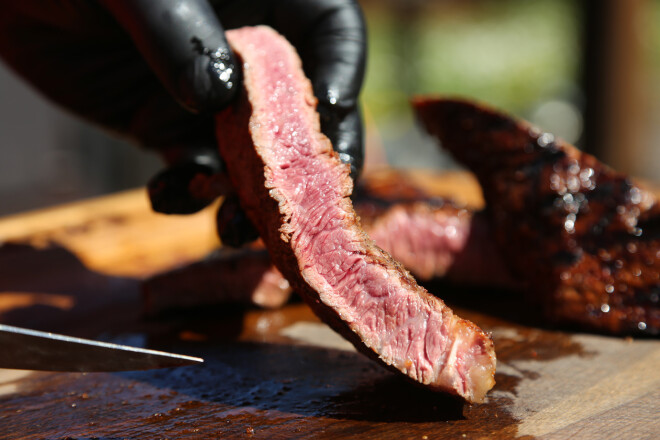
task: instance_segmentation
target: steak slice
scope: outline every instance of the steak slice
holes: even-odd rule
[[[485,214],[462,207],[458,207],[449,202],[435,199],[425,201],[409,202],[401,202],[393,204],[378,216],[370,217],[363,214],[366,208],[363,203],[356,202],[356,210],[364,224],[364,228],[375,243],[391,255],[420,280],[427,281],[437,278],[444,278],[457,285],[501,287],[516,289],[518,285],[510,275],[496,247]]]
[[[155,275],[145,280],[141,285],[143,311],[146,316],[156,316],[169,310],[219,304],[248,304],[266,308],[279,308],[289,300],[291,289],[288,282],[282,276],[278,270],[272,266],[269,255],[265,249],[243,249],[237,250],[222,248],[211,253],[204,259],[182,267]]]
[[[515,289],[517,284],[509,274],[490,235],[490,229],[486,216],[472,205],[459,204],[448,198],[438,196],[430,187],[441,186],[444,181],[442,175],[426,178],[423,185],[413,183],[405,172],[390,170],[372,177],[366,176],[361,180],[355,191],[355,208],[364,229],[375,243],[398,261],[419,280],[428,281],[437,278],[444,278],[458,285],[471,286],[495,286]]]
[[[653,194],[625,175],[617,172],[548,133],[544,133],[524,122],[515,120],[501,113],[466,101],[420,98],[413,102],[416,111],[426,129],[440,140],[441,144],[476,174],[483,190],[487,211],[496,240],[513,273],[525,281],[528,295],[541,303],[545,314],[550,320],[578,325],[601,332],[658,334],[660,330],[660,208]]]
[[[494,383],[495,360],[492,340],[474,324],[458,317],[441,301],[421,288],[409,274],[386,253],[376,246],[360,228],[349,197],[353,188],[348,167],[342,164],[327,138],[322,134],[311,85],[302,72],[301,63],[294,50],[283,37],[266,26],[228,31],[227,37],[235,52],[242,60],[245,91],[235,104],[217,116],[217,129],[219,148],[243,207],[261,235],[275,264],[296,290],[322,319],[354,344],[358,350],[430,388],[459,395],[469,401],[480,402]]]

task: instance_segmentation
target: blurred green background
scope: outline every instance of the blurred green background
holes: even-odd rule
[[[408,115],[406,103],[408,94],[434,93],[473,96],[509,111],[523,113],[539,103],[574,91],[579,52],[578,43],[578,13],[575,2],[567,0],[500,0],[476,2],[403,2],[366,3],[370,42],[369,67],[363,100],[376,119],[383,120]]]
[[[579,106],[581,96],[577,82],[579,50],[579,10],[575,1],[567,0],[507,1],[364,2],[369,26],[370,51],[368,61],[368,71],[363,101],[368,115],[374,121],[389,162],[408,167],[443,168],[454,166],[451,159],[439,153],[416,129],[408,103],[409,96],[419,94],[438,94],[471,97],[544,124],[546,128],[574,142],[579,138],[582,128]],[[569,112],[561,121],[553,117],[553,102],[556,109]]]

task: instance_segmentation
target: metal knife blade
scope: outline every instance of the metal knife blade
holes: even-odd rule
[[[0,324],[0,368],[51,371],[88,372],[104,372],[139,370],[182,366],[204,362],[200,358],[103,342],[38,331]]]

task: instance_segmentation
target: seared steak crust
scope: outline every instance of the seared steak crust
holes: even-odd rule
[[[482,187],[487,206],[486,211],[500,251],[514,274],[525,282],[528,295],[541,303],[548,318],[563,323],[576,324],[601,332],[658,334],[660,330],[660,208],[654,195],[626,175],[617,172],[565,142],[522,121],[515,120],[499,112],[462,100],[419,98],[413,102],[417,114],[428,131],[439,139],[442,145],[476,174]]]

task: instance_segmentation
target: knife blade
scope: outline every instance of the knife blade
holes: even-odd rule
[[[204,362],[201,358],[92,340],[33,330],[0,324],[0,368],[68,372],[106,372],[140,370],[183,366]]]

